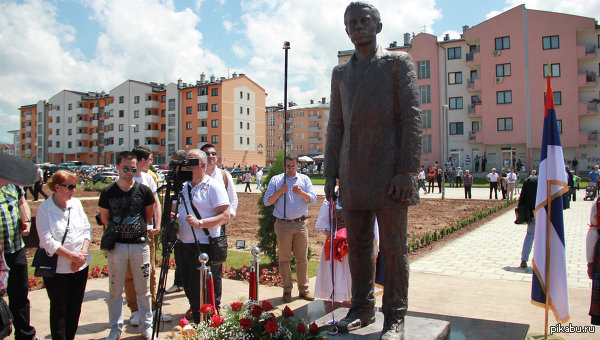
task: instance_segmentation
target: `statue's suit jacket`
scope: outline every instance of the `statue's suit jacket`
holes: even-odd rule
[[[332,74],[332,83],[330,111],[327,133],[324,176],[339,178],[342,204],[345,209],[369,210],[382,207],[404,206],[417,204],[419,200],[416,176],[420,167],[422,147],[422,128],[420,98],[415,70],[412,59],[409,54],[402,52],[389,52],[378,47],[376,54],[370,61],[362,75],[354,65],[356,58],[355,54],[347,63],[335,67]],[[407,201],[392,200],[387,194],[391,180],[399,173],[409,173],[413,178],[413,197]]]

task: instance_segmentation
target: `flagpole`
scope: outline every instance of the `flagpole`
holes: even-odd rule
[[[545,303],[545,320],[544,339],[548,339],[548,325],[549,313],[550,291],[550,283],[549,279],[550,265],[550,255],[551,219],[551,205],[552,197],[551,188],[551,184],[550,180],[547,180],[547,198],[548,202],[547,213],[546,243],[546,250],[545,273],[546,298]]]

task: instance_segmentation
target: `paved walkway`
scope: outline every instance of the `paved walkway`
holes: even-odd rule
[[[508,211],[478,228],[434,252],[411,263],[411,270],[409,294],[409,310],[413,311],[529,324],[533,333],[543,333],[544,321],[544,309],[530,305],[531,277],[531,267],[525,270],[518,268],[522,244],[526,226],[513,224],[514,212]],[[591,281],[587,279],[585,257],[585,238],[592,202],[577,201],[571,203],[571,208],[564,211],[567,251],[568,281],[572,324],[579,326],[590,325],[588,316]],[[77,339],[102,339],[108,334],[107,327],[108,314],[105,301],[108,288],[107,278],[89,280],[78,332]],[[48,300],[45,290],[30,292],[32,323],[38,331],[38,335],[49,338],[48,311]],[[164,325],[161,337],[170,336],[170,331],[187,307],[187,301],[182,292],[166,296],[164,310],[175,316],[175,320]],[[230,303],[248,294],[248,284],[239,281],[224,280],[223,303]],[[284,306],[281,300],[281,288],[261,286],[260,299],[267,299],[280,308]],[[446,199],[464,199],[462,188],[447,188]],[[473,188],[473,199],[487,199],[490,191],[486,188]],[[139,338],[137,328],[126,325],[123,338]],[[569,339],[589,339],[595,337],[589,334],[560,334]],[[306,301],[294,300],[289,307],[294,308],[302,306]],[[441,194],[427,194],[425,199],[441,199]],[[549,326],[556,325],[555,319],[550,314]],[[318,194],[323,194],[322,186],[314,186]],[[124,312],[126,320],[130,317],[128,309],[125,305]],[[243,192],[244,185],[236,185],[237,190]],[[168,283],[172,282],[171,271]],[[314,288],[314,277],[310,282]],[[378,306],[382,302],[378,297]]]

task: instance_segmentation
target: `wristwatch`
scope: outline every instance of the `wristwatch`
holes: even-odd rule
[[[200,219],[199,222],[200,227],[202,227],[204,223],[203,219]]]

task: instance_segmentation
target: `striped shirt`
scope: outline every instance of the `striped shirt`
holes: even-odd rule
[[[0,188],[0,229],[1,227],[0,239],[4,253],[13,253],[25,247],[24,242],[20,233],[19,222],[20,215],[19,208],[19,200],[24,194],[23,189],[12,184],[8,184]]]

